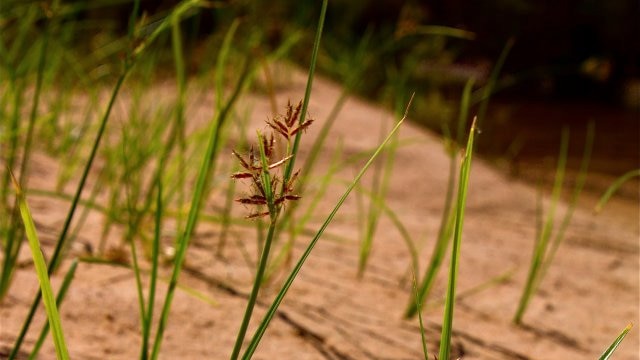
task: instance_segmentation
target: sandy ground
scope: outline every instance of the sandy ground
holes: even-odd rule
[[[598,216],[589,207],[579,207],[556,258],[525,316],[525,326],[515,326],[511,322],[525,280],[535,236],[535,189],[495,171],[489,164],[477,156],[473,164],[463,239],[458,289],[463,295],[456,304],[453,341],[454,355],[466,359],[596,359],[625,325],[639,322],[639,228],[637,199],[618,198]],[[349,199],[304,266],[257,351],[255,359],[422,359],[418,319],[404,320],[402,314],[411,296],[411,284],[405,281],[411,257],[396,228],[382,215],[367,271],[361,280],[356,277],[360,231],[357,220],[357,204],[354,198]],[[162,351],[161,359],[227,358],[230,354],[254,274],[241,255],[241,249],[256,255],[255,234],[249,227],[235,226],[223,260],[215,256],[219,230],[214,224],[201,223],[190,248],[180,282],[216,301],[214,306],[182,290],[177,291]],[[81,264],[61,312],[70,352],[73,359],[132,359],[138,356],[140,337],[138,306],[133,273],[126,269],[102,265]],[[401,139],[410,140],[398,150],[387,202],[419,242],[421,270],[427,265],[440,220],[449,165],[441,139],[407,122],[401,130]],[[375,147],[382,126],[389,126],[393,118],[388,112],[353,97],[346,104],[329,137],[317,174],[323,174],[336,147],[341,146],[342,158]],[[18,331],[38,284],[27,252],[9,295],[0,305],[0,357],[5,356]],[[69,203],[33,195],[29,200],[47,252],[51,251]],[[305,154],[340,93],[340,88],[324,79],[316,79],[309,112],[317,122],[303,139],[301,154]],[[442,315],[441,302],[446,285],[445,264],[424,313],[430,353],[436,353]],[[56,161],[41,154],[35,156],[30,187],[52,188],[58,170]],[[250,111],[253,128],[262,128],[265,117],[271,113],[268,98],[258,92],[243,96],[238,112]],[[304,93],[304,76],[296,76],[278,89],[277,99],[280,110],[289,98],[296,102]],[[639,329],[634,328],[613,358],[621,360],[639,359]],[[323,219],[346,186],[342,181],[335,181],[316,212],[317,219]],[[282,279],[280,275],[262,293],[249,333],[255,328]],[[93,212],[79,237],[80,242],[95,243],[104,220]],[[198,103],[189,105],[190,121],[204,121],[214,99],[207,94]],[[310,238],[302,236],[295,241],[294,259],[302,252]],[[513,276],[474,292],[468,292],[509,272]],[[54,359],[52,344],[48,341],[40,354],[42,359]],[[356,171],[355,165],[340,172],[337,179],[349,180]],[[212,207],[224,192],[214,192],[206,207]],[[38,331],[32,331],[23,349],[30,349]],[[40,329],[44,315],[39,313],[33,329]],[[310,193],[318,186],[317,178],[311,177]],[[59,273],[52,280],[57,287],[63,275]],[[120,244],[115,233],[110,244]],[[158,90],[171,94],[171,87]],[[566,208],[563,204],[559,210],[559,218]],[[238,216],[247,211],[238,206]]]

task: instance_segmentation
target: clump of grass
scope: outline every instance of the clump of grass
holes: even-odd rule
[[[528,276],[513,320],[515,324],[520,324],[530,301],[537,290],[553,260],[558,249],[564,237],[565,232],[570,222],[580,194],[585,183],[590,160],[594,134],[594,123],[590,122],[587,131],[585,147],[580,168],[570,201],[561,223],[554,235],[555,214],[562,190],[566,165],[569,140],[569,129],[563,128],[560,148],[551,201],[546,220],[539,231],[533,251]]]
[[[171,14],[166,18],[145,38],[138,39],[135,29],[135,22],[138,16],[140,0],[136,0],[131,13],[127,38],[130,45],[123,58],[119,75],[111,93],[107,106],[100,120],[97,132],[93,141],[89,155],[81,175],[69,210],[49,262],[47,274],[51,275],[59,266],[62,260],[63,254],[69,240],[69,230],[91,169],[107,126],[116,99],[126,79],[134,65],[140,58],[148,47],[168,26],[169,21],[175,16],[181,18],[185,13],[203,4],[199,1],[184,1],[177,5]],[[35,314],[42,297],[40,292],[35,297],[9,358],[13,359],[17,355]],[[134,43],[138,44],[134,48]]]
[[[247,158],[233,151],[244,171],[233,173],[232,179],[249,179],[253,191],[250,195],[236,199],[239,203],[251,206],[256,206],[258,210],[249,214],[246,218],[269,217],[269,226],[265,240],[261,247],[260,258],[257,265],[256,274],[245,312],[231,358],[237,358],[248,327],[268,263],[280,212],[286,202],[300,199],[299,195],[293,194],[294,184],[299,172],[295,172],[290,178],[286,177],[286,165],[294,156],[292,144],[293,139],[311,125],[312,120],[299,121],[302,101],[296,106],[288,105],[286,116],[277,116],[265,122],[273,131],[268,137],[258,132],[258,153],[252,146]],[[280,158],[276,155],[275,144],[276,140],[274,136],[277,136],[286,142],[286,151],[284,156]]]

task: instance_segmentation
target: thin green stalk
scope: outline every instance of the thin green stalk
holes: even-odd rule
[[[458,271],[465,208],[474,144],[474,140],[476,128],[476,120],[474,120],[471,127],[464,157],[460,170],[460,175],[456,207],[456,219],[454,229],[452,252],[450,263],[449,277],[442,329],[440,344],[439,359],[450,359],[450,350],[452,330],[455,299],[455,293]]]
[[[323,0],[315,37],[311,58],[308,77],[306,85],[305,94],[299,118],[299,124],[303,124],[305,122],[311,94],[320,43],[323,30],[328,2],[328,0]],[[291,152],[293,156],[286,165],[283,177],[283,188],[288,183],[293,173],[294,168],[302,133],[303,132],[297,132]]]
[[[634,325],[630,323],[625,328],[613,342],[605,351],[600,357],[599,360],[608,360],[631,329]]]
[[[243,360],[247,360],[251,358],[275,313],[308,257],[328,226],[331,222],[346,199],[351,192],[357,185],[359,181],[400,127],[406,118],[413,98],[412,96],[406,109],[404,116],[396,125],[388,136],[380,145],[366,163],[338,201],[336,205],[317,232],[292,270],[281,289],[276,296],[252,338],[242,357]]]
[[[144,320],[142,345],[140,359],[145,360],[149,358],[149,342],[151,334],[150,333],[153,317],[153,312],[155,305],[156,286],[158,275],[158,265],[160,241],[162,225],[163,208],[162,193],[162,182],[159,178],[156,186],[157,190],[156,205],[154,238],[152,244],[152,267],[150,275],[150,284],[148,292],[148,300],[146,312],[146,316]]]
[[[277,216],[271,219],[267,235],[258,264],[256,274],[250,295],[240,328],[238,332],[232,353],[230,359],[233,360],[237,360],[244,340],[257,298],[268,259],[275,231]]]
[[[74,277],[78,262],[78,260],[74,259],[71,264],[71,265],[64,278],[56,298],[56,303],[59,309],[63,301]],[[50,327],[48,321],[47,321],[44,326],[29,356],[29,360],[36,360],[38,356],[39,351],[43,344],[49,331]]]
[[[425,360],[429,360],[428,357],[428,352],[426,339],[425,334],[425,330],[422,315],[422,304],[420,303],[417,288],[417,282],[415,276],[415,272],[414,274],[412,283],[413,287],[414,299],[416,306],[418,315],[420,332],[421,336],[421,341],[424,358]]]
[[[16,194],[19,204],[21,216],[23,220],[26,234],[32,255],[44,303],[48,321],[50,325],[57,358],[61,360],[68,360],[69,356],[56,303],[51,286],[46,264],[41,248],[37,233],[37,231],[24,195],[16,179],[11,174]]]

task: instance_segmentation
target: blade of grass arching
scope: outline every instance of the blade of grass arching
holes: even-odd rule
[[[323,0],[317,27],[314,42],[309,69],[308,79],[306,85],[305,94],[299,118],[299,124],[303,124],[305,122],[312,89],[320,42],[323,30],[328,2],[328,0]],[[298,151],[299,145],[301,139],[302,131],[298,131],[296,135],[291,153],[293,156],[286,165],[282,180],[283,190],[287,183],[288,184],[293,172]]]
[[[457,201],[455,209],[456,213],[451,257],[450,264],[448,287],[442,326],[439,354],[439,359],[449,359],[450,355],[450,350],[455,300],[455,292],[458,270],[465,208],[471,167],[477,119],[474,119],[470,130],[463,161],[460,170],[460,176],[458,188]]]
[[[534,248],[528,275],[513,321],[516,324],[520,324],[529,302],[537,289],[538,280],[542,266],[545,260],[545,256],[554,225],[556,208],[560,198],[566,165],[569,139],[569,129],[563,128],[561,139],[560,150],[552,194],[551,202],[546,220],[540,232],[540,237],[536,241]]]
[[[16,179],[11,175],[19,205],[21,216],[23,220],[25,231],[31,251],[44,303],[48,321],[50,325],[57,358],[63,360],[68,360],[69,356],[66,345],[59,315],[51,286],[46,263],[43,255],[35,226],[30,211],[23,193]]]
[[[243,360],[247,360],[251,358],[275,313],[308,257],[320,238],[339,210],[353,189],[355,188],[362,177],[398,130],[407,117],[410,106],[413,99],[412,95],[403,117],[395,126],[385,140],[379,146],[362,168],[353,181],[347,188],[323,223],[290,273],[281,289],[276,296],[252,338],[242,357]]]
[[[629,323],[625,328],[613,342],[605,351],[599,358],[599,360],[608,360],[615,351],[624,338],[626,336],[633,326],[633,324]]]
[[[570,202],[567,210],[551,244],[550,248],[544,257],[544,262],[540,271],[535,288],[539,287],[540,283],[545,276],[556,254],[561,242],[563,241],[565,232],[570,223],[580,195],[586,181],[592,151],[595,132],[595,126],[592,120],[588,125],[583,156]]]
[[[60,289],[56,298],[56,303],[59,309],[60,308],[75,274],[76,268],[77,268],[78,260],[74,259],[71,264],[69,269],[66,274],[61,285]],[[45,340],[50,328],[48,321],[44,326],[29,356],[29,360],[34,360],[38,358],[39,351]]]
[[[613,182],[602,196],[599,201],[595,207],[595,212],[600,212],[604,206],[618,189],[627,181],[634,177],[640,177],[640,168],[638,169],[632,170],[624,174]]]
[[[455,138],[455,142],[449,141],[450,146],[449,153],[449,173],[447,183],[447,187],[442,215],[438,233],[430,261],[420,285],[418,292],[419,303],[423,305],[434,283],[443,260],[450,240],[455,219],[455,213],[452,208],[456,175],[456,160],[459,147],[462,143],[465,131],[469,110],[471,93],[475,81],[472,77],[466,83],[462,93],[460,109],[456,130]],[[404,316],[409,318],[415,315],[417,309],[414,301],[410,301]]]
[[[149,343],[151,334],[150,331],[152,323],[156,291],[156,285],[158,277],[158,267],[160,240],[161,234],[163,210],[162,191],[162,182],[159,178],[156,185],[157,190],[155,220],[155,227],[154,236],[152,244],[152,265],[150,277],[150,284],[148,292],[148,301],[146,311],[146,317],[144,320],[142,344],[141,354],[140,358],[144,360],[148,359],[149,355]]]
[[[176,286],[189,243],[196,226],[206,191],[207,185],[211,176],[214,171],[219,139],[222,127],[238,97],[244,85],[251,68],[251,60],[247,58],[239,79],[233,92],[222,110],[218,113],[210,134],[203,160],[199,171],[185,228],[179,239],[168,289],[165,298],[151,356],[151,359],[157,359],[161,345],[164,332],[167,322]]]

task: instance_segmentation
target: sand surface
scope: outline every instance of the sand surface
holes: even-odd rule
[[[589,206],[578,207],[556,258],[526,314],[523,327],[511,323],[525,281],[535,236],[536,189],[496,171],[480,157],[476,157],[472,168],[459,271],[458,291],[463,295],[456,303],[453,336],[454,355],[466,359],[596,359],[628,322],[639,323],[639,243],[638,202],[618,197],[601,214],[595,215]],[[361,234],[356,196],[350,197],[305,264],[256,352],[255,359],[422,359],[418,320],[402,318],[412,292],[407,276],[411,258],[399,232],[384,214],[380,218],[368,268],[361,280],[356,275]],[[245,250],[255,262],[256,247],[255,232],[251,226],[234,225],[222,258],[216,255],[219,226],[202,221],[190,246],[180,283],[216,302],[212,305],[181,289],[176,293],[162,350],[161,359],[225,359],[230,354],[250,289],[253,271],[241,254]],[[133,359],[138,357],[141,335],[134,274],[126,268],[82,263],[60,312],[69,348],[73,359]],[[441,217],[449,165],[442,139],[408,122],[401,128],[401,139],[386,201],[418,243],[421,273],[429,261]],[[330,134],[300,208],[309,203],[338,148],[340,160],[377,146],[381,125],[389,129],[393,120],[392,114],[362,100],[349,97]],[[0,305],[0,357],[5,356],[17,333],[38,285],[26,247],[9,296]],[[70,203],[41,196],[28,197],[46,252],[50,254]],[[309,113],[316,122],[303,138],[301,162],[341,92],[338,86],[321,78],[315,80]],[[424,312],[430,354],[437,353],[448,264],[444,264]],[[309,228],[316,230],[364,161],[341,168],[315,212]],[[264,119],[272,113],[268,97],[257,91],[244,95],[235,110],[252,118],[249,134],[264,127]],[[53,189],[59,169],[57,160],[40,153],[33,157],[31,188]],[[298,101],[304,94],[304,76],[296,73],[277,89],[276,101],[281,112],[287,100]],[[188,120],[195,126],[209,119],[214,97],[206,93],[188,105]],[[252,333],[284,277],[279,271],[262,293],[248,334]],[[91,212],[78,241],[96,245],[104,221],[99,212]],[[638,328],[633,329],[613,358],[620,360],[638,359],[639,345]],[[219,207],[225,189],[215,189],[204,207],[212,212]],[[44,317],[40,312],[23,350],[30,350]],[[292,258],[296,260],[311,238],[307,235],[296,238]],[[174,92],[171,85],[158,85],[159,97],[171,98]],[[39,358],[52,359],[56,356],[48,339]],[[118,231],[113,232],[109,245],[115,247],[122,245]],[[217,173],[215,181],[225,185],[229,173]],[[164,234],[167,245],[173,240],[169,224]],[[240,219],[248,210],[239,205],[234,212]],[[60,284],[64,270],[53,278],[54,288]],[[371,176],[363,178],[363,187],[371,188]],[[558,219],[563,215],[567,205],[559,206]],[[494,280],[511,273],[504,282]],[[160,281],[160,295],[167,285]],[[230,154],[231,144],[222,152]]]

